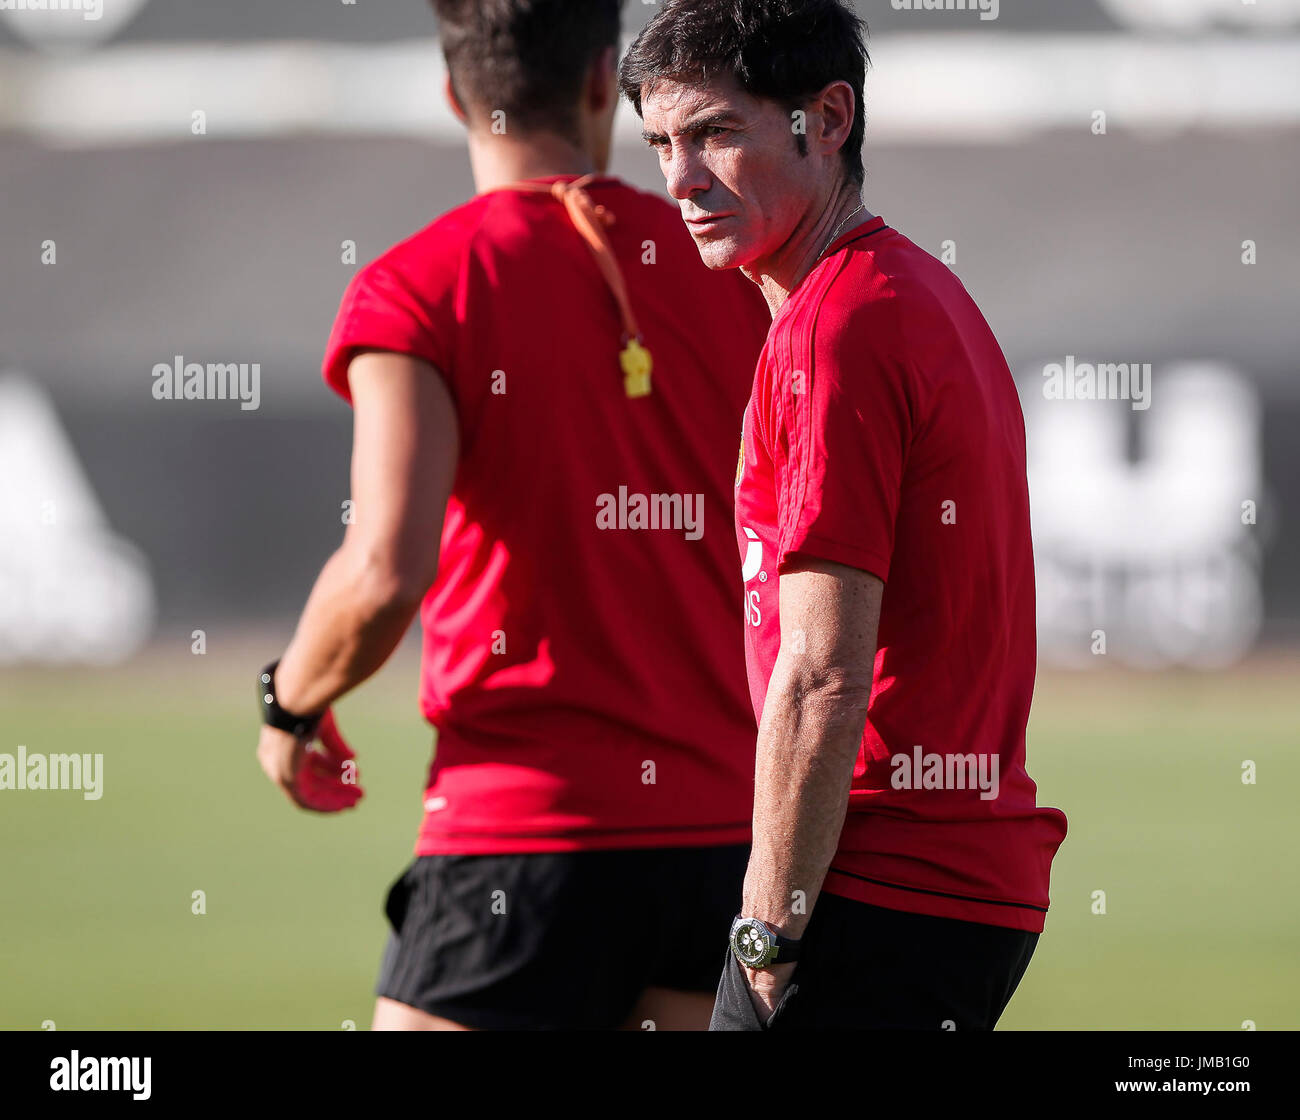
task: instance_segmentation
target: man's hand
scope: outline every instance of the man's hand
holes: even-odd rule
[[[750,993],[750,998],[760,1022],[764,1024],[769,1020],[786,989],[797,965],[795,962],[775,965],[766,969],[756,970],[742,965],[741,969],[746,978]]]
[[[304,809],[319,812],[335,812],[354,807],[364,793],[359,784],[354,753],[339,733],[331,710],[327,711],[320,723],[313,739],[296,739],[292,734],[267,726],[262,727],[257,752],[259,762],[270,780],[281,788],[293,803]]]

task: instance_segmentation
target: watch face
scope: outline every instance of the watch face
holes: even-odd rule
[[[773,947],[772,935],[763,924],[755,919],[747,919],[737,922],[732,931],[732,943],[735,954],[741,962],[752,967],[762,967],[771,956]]]

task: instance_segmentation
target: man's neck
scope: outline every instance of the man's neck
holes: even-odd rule
[[[841,183],[821,205],[811,206],[785,243],[769,257],[744,266],[742,272],[758,285],[774,317],[792,292],[814,268],[830,244],[851,230],[873,218],[864,206],[859,185],[851,181]]]
[[[517,181],[565,175],[585,175],[597,170],[590,156],[572,143],[552,134],[534,133],[523,139],[474,131],[469,135],[469,153],[476,190],[481,194]]]

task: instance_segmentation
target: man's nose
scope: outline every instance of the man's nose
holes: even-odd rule
[[[708,189],[711,183],[711,177],[702,160],[685,145],[675,145],[669,157],[665,162],[664,171],[668,193],[674,200],[683,201]]]

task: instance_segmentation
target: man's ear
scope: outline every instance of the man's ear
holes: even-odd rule
[[[444,93],[447,101],[457,119],[463,124],[468,124],[467,114],[456,94],[450,74],[448,74],[445,80]]]
[[[585,94],[588,108],[592,113],[597,115],[605,111],[618,98],[617,75],[617,48],[612,45],[602,50],[594,61],[589,71]]]
[[[813,98],[811,105],[820,115],[822,123],[821,136],[816,139],[824,154],[831,154],[840,150],[848,140],[859,108],[853,88],[848,82],[838,80],[831,83]]]

